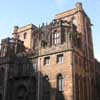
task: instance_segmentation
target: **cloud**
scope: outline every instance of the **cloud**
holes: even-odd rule
[[[63,5],[65,0],[54,0],[55,4],[58,6],[62,6]]]
[[[100,61],[100,54],[95,54],[96,59],[99,61]]]

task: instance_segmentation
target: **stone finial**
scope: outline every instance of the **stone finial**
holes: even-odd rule
[[[76,7],[78,11],[83,10],[82,3],[81,2],[77,2],[76,5]]]
[[[18,26],[14,26],[13,30],[13,34],[12,32],[14,38],[17,38],[18,37],[17,34],[19,27]]]
[[[17,33],[19,27],[18,26],[14,26],[13,33]]]

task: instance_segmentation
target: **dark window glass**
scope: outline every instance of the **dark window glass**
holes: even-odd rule
[[[25,31],[24,35],[24,39],[26,39],[27,33]]]
[[[81,48],[82,46],[81,38],[78,38],[77,41],[77,48]]]

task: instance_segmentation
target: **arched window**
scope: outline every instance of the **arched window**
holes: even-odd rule
[[[57,88],[58,92],[63,92],[64,90],[64,79],[62,75],[60,73],[57,77]]]
[[[24,35],[24,39],[26,39],[27,33],[25,31]]]

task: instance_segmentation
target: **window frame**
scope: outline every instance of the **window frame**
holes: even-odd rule
[[[57,64],[62,64],[64,61],[64,55],[62,54],[58,54],[57,57],[57,58],[56,60]]]
[[[62,74],[58,74],[57,79],[57,88],[58,92],[64,92],[64,78]]]
[[[55,31],[53,34],[53,44],[56,45],[60,43],[60,33]]]
[[[44,57],[44,65],[49,65],[50,63],[50,56],[46,56],[48,57]]]

